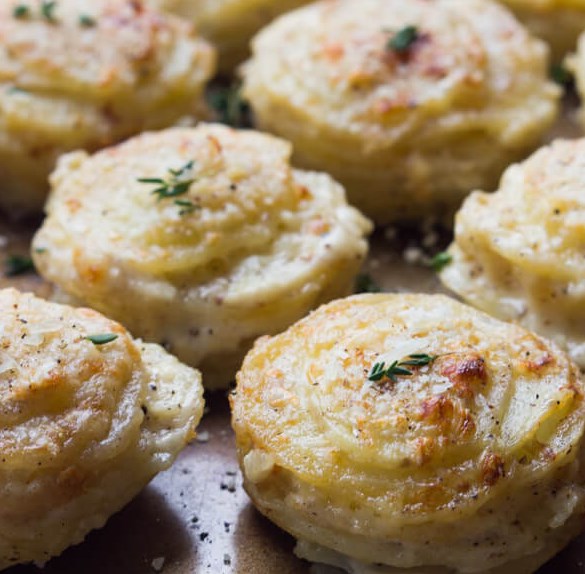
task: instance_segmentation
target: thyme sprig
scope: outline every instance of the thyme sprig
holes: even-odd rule
[[[158,201],[168,198],[174,198],[186,194],[191,186],[197,179],[188,177],[194,166],[194,161],[191,160],[178,169],[168,169],[168,175],[164,178],[138,178],[137,181],[141,183],[156,185],[157,186],[151,193],[157,196]],[[180,207],[180,215],[189,214],[200,207],[188,199],[175,199],[174,204]]]
[[[57,6],[57,2],[53,1],[43,0],[40,8],[41,16],[48,22],[52,23],[56,22],[55,14],[54,13]]]
[[[374,364],[371,371],[368,376],[368,380],[376,382],[386,378],[395,383],[397,382],[396,377],[400,375],[405,376],[412,376],[413,372],[409,369],[404,367],[418,367],[431,364],[437,357],[437,355],[430,355],[422,353],[415,353],[407,356],[405,360],[394,360],[387,368],[385,362],[378,362]]]

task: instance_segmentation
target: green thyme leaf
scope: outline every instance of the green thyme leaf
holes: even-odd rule
[[[446,252],[439,252],[430,260],[430,265],[435,272],[440,272],[448,265],[452,262],[452,257],[450,253]]]
[[[162,184],[166,184],[164,180],[159,178],[138,178],[138,181],[142,183]]]
[[[79,25],[85,28],[91,28],[96,26],[97,25],[97,21],[92,17],[88,15],[84,14],[83,14],[79,16]]]
[[[248,104],[243,100],[241,92],[241,83],[235,82],[227,87],[217,87],[211,90],[208,95],[207,100],[209,104],[216,113],[218,121],[234,127],[250,127],[251,123],[250,118],[250,109]]]
[[[7,93],[12,95],[13,94],[25,94],[29,93],[25,90],[16,86],[10,86],[12,87],[8,88]]]
[[[409,370],[401,367],[395,362],[388,368],[386,372],[386,376],[393,382],[397,382],[395,376],[400,375],[411,376],[413,373]]]
[[[561,64],[553,64],[550,70],[550,75],[553,80],[554,81],[561,86],[564,87],[570,86],[574,80],[572,73],[566,68]]]
[[[152,193],[159,196],[158,199],[170,198],[182,195],[186,193],[194,180],[188,180],[182,182],[171,185],[170,184],[164,187],[159,188]]]
[[[41,4],[41,16],[47,21],[51,23],[57,22],[54,13],[57,5],[56,1],[43,0]]]
[[[371,381],[378,381],[382,379],[385,375],[386,370],[385,367],[385,362],[375,363],[373,366],[368,378]]]
[[[368,378],[371,381],[379,381],[384,378],[388,378],[393,382],[397,382],[396,377],[398,375],[404,375],[409,376],[413,373],[407,369],[401,367],[399,361],[394,361],[387,369],[384,362],[375,364]]]
[[[90,341],[96,345],[101,345],[106,344],[115,340],[118,338],[118,335],[113,333],[102,333],[96,334],[86,336],[85,338]]]
[[[194,165],[194,161],[192,160],[188,162],[182,167],[177,170],[169,169],[169,173],[178,178],[179,177],[183,176],[186,172],[192,169]]]
[[[9,277],[23,274],[36,271],[32,259],[28,256],[15,254],[10,256],[6,259],[5,266],[5,276]]]
[[[13,17],[17,19],[25,19],[29,17],[30,15],[30,10],[29,6],[22,4],[15,6],[13,10]]]
[[[402,365],[413,366],[424,366],[429,364],[433,362],[437,357],[436,355],[420,354],[413,354],[408,356],[407,360],[401,362]]]
[[[188,214],[200,209],[200,206],[194,203],[189,200],[183,200],[175,199],[174,204],[180,207],[179,215],[183,215]]]
[[[377,293],[381,291],[381,289],[377,283],[374,280],[371,275],[366,273],[362,273],[357,276],[355,282],[355,287],[354,289],[355,293]]]
[[[387,42],[387,49],[393,51],[398,54],[404,54],[410,50],[412,46],[420,37],[418,30],[415,26],[409,25],[396,32]]]

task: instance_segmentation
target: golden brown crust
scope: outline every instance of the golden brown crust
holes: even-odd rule
[[[362,295],[327,304],[279,336],[260,339],[245,359],[232,400],[234,427],[247,490],[260,510],[294,535],[366,562],[378,562],[396,567],[441,566],[463,572],[485,571],[543,551],[542,562],[577,530],[584,503],[582,438],[584,426],[583,385],[578,370],[557,347],[518,327],[503,323],[442,296],[412,295]],[[387,368],[397,360],[412,373],[371,381],[374,364],[383,362]],[[571,505],[554,504],[554,488],[570,493]],[[406,363],[418,354],[427,355],[427,364],[418,366]],[[558,516],[558,529],[548,529]]]
[[[244,68],[244,95],[249,99],[260,127],[291,140],[295,148],[295,161],[301,166],[327,170],[346,187],[350,201],[379,223],[454,209],[465,194],[479,185],[493,186],[506,165],[534,147],[555,118],[559,91],[547,80],[547,53],[543,43],[530,37],[506,9],[489,0],[379,1],[324,0],[283,16],[260,33],[253,41],[253,56]],[[416,40],[402,53],[388,45],[397,32],[413,25],[418,33]]]
[[[203,411],[202,388],[199,373],[182,365],[157,346],[143,344],[132,339],[125,329],[94,311],[57,305],[11,289],[0,290],[1,331],[0,336],[0,451],[0,569],[16,563],[32,561],[44,562],[71,544],[80,542],[90,529],[102,526],[106,519],[125,504],[158,472],[168,467],[192,435]],[[109,334],[112,341],[98,345],[87,337]]]

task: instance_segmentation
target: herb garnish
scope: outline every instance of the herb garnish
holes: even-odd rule
[[[43,0],[41,4],[41,16],[47,21],[51,23],[57,22],[54,13],[56,6],[57,2],[53,1]]]
[[[13,94],[25,94],[28,92],[27,91],[23,89],[16,86],[10,86],[12,87],[8,88],[7,93],[12,95]]]
[[[79,22],[80,26],[87,28],[91,28],[96,26],[97,24],[96,20],[92,17],[88,15],[84,14],[83,14],[79,16]]]
[[[241,93],[241,83],[235,82],[230,85],[231,86],[214,88],[208,95],[208,103],[214,109],[217,114],[219,121],[233,127],[251,127],[249,105],[243,99]]]
[[[186,193],[191,185],[195,180],[194,178],[188,179],[184,179],[194,166],[194,161],[189,161],[182,167],[178,169],[169,169],[166,179],[160,178],[138,178],[137,182],[158,185],[151,193],[158,196],[158,201],[167,198],[177,197]]]
[[[200,208],[200,206],[196,204],[189,200],[185,200],[175,199],[174,204],[180,207],[179,215],[184,215],[192,212]]]
[[[436,273],[440,272],[448,265],[452,262],[452,257],[450,253],[446,252],[439,252],[430,260],[430,265]]]
[[[23,19],[28,18],[30,14],[30,10],[29,6],[22,4],[15,6],[13,10],[13,17],[17,19]]]
[[[412,354],[408,356],[406,361],[401,361],[399,365],[414,366],[424,366],[429,364],[433,362],[437,357],[437,355],[430,355],[422,353],[415,353],[417,354]]]
[[[413,25],[409,25],[396,32],[388,41],[386,45],[386,49],[394,52],[400,55],[407,53],[420,36],[417,28]]]
[[[106,344],[115,340],[118,338],[118,335],[113,333],[102,333],[100,334],[89,335],[84,338],[90,341],[96,345],[101,345]]]
[[[387,368],[384,362],[374,364],[370,373],[368,376],[368,380],[377,382],[384,378],[388,378],[395,383],[397,382],[396,376],[400,375],[407,376],[412,376],[414,372],[404,367],[411,366],[423,366],[431,364],[437,357],[436,355],[431,355],[419,353],[408,355],[407,359],[400,361],[396,360]]]
[[[56,23],[55,11],[57,7],[57,1],[42,0],[40,4],[40,9],[38,15],[41,18],[50,23]],[[20,4],[15,6],[12,13],[14,18],[19,19],[26,19],[32,16],[31,8],[26,4]]]
[[[374,280],[371,275],[366,273],[362,273],[357,276],[355,282],[355,287],[354,289],[355,293],[377,293],[381,291],[381,289],[377,283]]]
[[[553,64],[550,70],[550,75],[554,82],[558,84],[563,87],[567,87],[571,85],[574,80],[573,76],[570,71],[561,64]]]
[[[6,260],[5,265],[5,276],[9,277],[36,271],[32,259],[28,256],[14,254],[9,256]]]

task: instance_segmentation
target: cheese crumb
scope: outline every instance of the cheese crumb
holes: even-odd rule
[[[205,443],[209,441],[210,437],[210,433],[207,431],[202,431],[198,433],[197,432],[196,441],[200,443]]]

